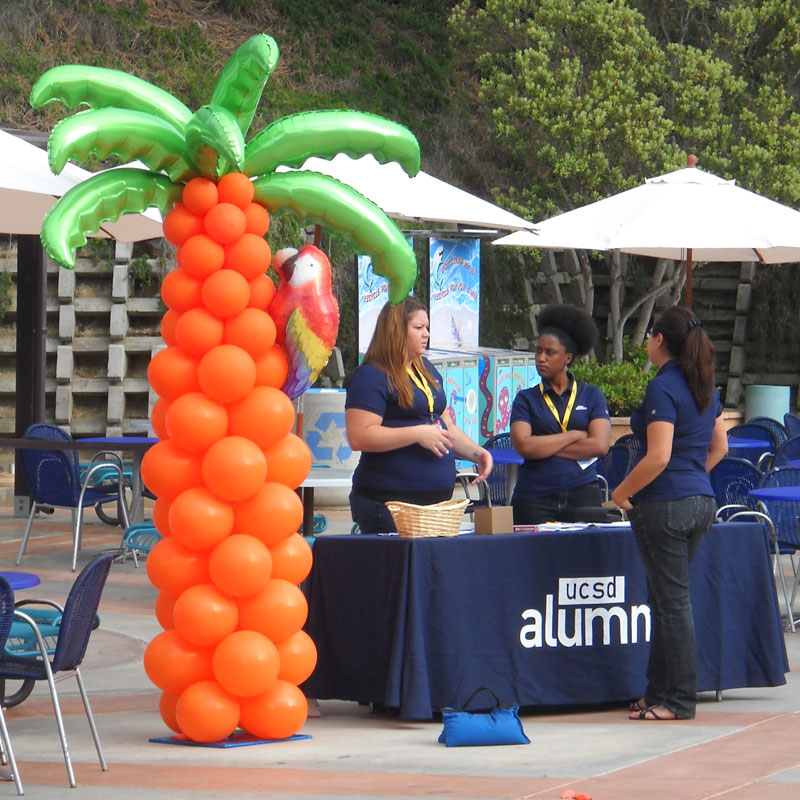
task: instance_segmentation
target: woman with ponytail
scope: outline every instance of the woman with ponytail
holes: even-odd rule
[[[646,389],[644,401],[631,417],[632,432],[647,442],[645,454],[613,492],[612,500],[627,511],[646,571],[652,622],[647,684],[644,696],[631,704],[631,719],[644,720],[691,719],[696,714],[696,647],[689,586],[689,565],[702,538],[711,527],[716,505],[708,474],[727,452],[726,432],[721,415],[721,403],[714,385],[714,347],[689,308],[674,306],[657,315],[647,339],[648,357],[659,370]]]

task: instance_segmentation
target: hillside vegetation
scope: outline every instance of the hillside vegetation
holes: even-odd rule
[[[699,157],[699,165],[792,206],[800,195],[800,17],[794,0],[454,0],[5,0],[0,5],[0,128],[47,131],[68,113],[57,104],[35,112],[28,103],[30,88],[41,73],[56,64],[90,64],[128,71],[168,91],[194,109],[207,102],[220,69],[237,46],[259,31],[273,35],[282,51],[280,61],[266,88],[250,135],[286,114],[325,108],[348,108],[376,113],[408,126],[420,140],[423,170],[535,220],[633,186],[643,178],[681,166],[690,151]],[[482,247],[482,344],[508,347],[518,335],[530,335],[523,278],[538,273],[537,253]],[[343,242],[323,238],[323,246],[330,251],[343,315],[340,343],[352,364],[355,308],[353,254]],[[268,235],[273,249],[300,243],[298,227],[279,217]],[[427,299],[427,242],[421,235],[414,240],[421,271],[415,293]],[[790,325],[789,339],[800,341],[799,323]],[[602,268],[582,255],[586,271]],[[768,315],[753,328],[770,328]]]
[[[489,199],[492,190],[484,170],[475,168],[465,81],[452,73],[445,26],[451,4],[428,0],[393,2],[334,0],[276,0],[272,2],[227,0],[4,0],[0,12],[0,128],[47,132],[68,113],[59,103],[34,111],[27,102],[31,87],[40,74],[56,64],[88,64],[128,71],[170,92],[193,109],[209,101],[219,71],[235,48],[252,35],[262,31],[274,36],[281,50],[280,61],[265,90],[250,135],[286,114],[323,108],[349,108],[376,113],[410,127],[421,142],[423,169]],[[348,340],[354,323],[353,258],[349,247],[325,237],[323,245],[331,251],[343,315],[341,343],[350,362],[355,357]],[[290,220],[277,220],[269,237],[273,249],[298,243],[297,229]],[[418,241],[421,269],[417,293],[427,297],[425,241]],[[514,331],[505,323],[488,337],[505,345]]]

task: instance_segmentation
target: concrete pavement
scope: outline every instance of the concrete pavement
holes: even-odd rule
[[[441,722],[406,722],[390,716],[371,714],[368,708],[344,701],[320,700],[320,717],[310,717],[302,730],[312,739],[226,749],[175,746],[149,743],[150,737],[169,735],[157,712],[159,692],[150,684],[141,665],[145,644],[160,631],[152,610],[155,594],[143,567],[136,570],[131,561],[113,566],[101,605],[101,627],[93,634],[83,671],[110,771],[101,773],[73,679],[59,685],[79,788],[69,789],[47,690],[40,685],[25,702],[5,714],[28,798],[108,797],[191,798],[231,797],[276,800],[318,798],[389,798],[397,800],[426,797],[492,800],[557,799],[568,789],[598,800],[676,800],[800,798],[800,634],[785,634],[791,669],[785,687],[729,690],[719,704],[712,693],[702,695],[696,720],[664,723],[630,722],[622,706],[565,709],[524,715],[523,723],[532,745],[451,749],[437,743]],[[64,601],[75,575],[70,570],[71,545],[69,512],[57,511],[36,521],[29,551],[19,569],[38,573],[43,584],[17,593],[17,597],[45,597]],[[0,507],[0,566],[12,570],[25,522]],[[89,511],[79,568],[97,551],[118,545],[121,532],[96,521]],[[329,521],[329,533],[348,533],[350,516],[341,509],[323,509]],[[15,797],[14,783],[5,783],[0,792]]]

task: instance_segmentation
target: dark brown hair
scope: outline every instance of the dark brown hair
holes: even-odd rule
[[[404,408],[410,408],[413,404],[413,388],[410,377],[406,371],[408,326],[411,317],[419,311],[427,311],[426,307],[416,298],[409,296],[400,304],[393,306],[387,302],[379,314],[373,335],[364,358],[364,363],[369,363],[380,369],[387,375],[389,386],[397,392],[399,405]],[[417,371],[435,388],[441,388],[424,364],[420,356],[411,361]]]
[[[714,389],[714,374],[715,348],[692,311],[684,306],[674,306],[665,310],[656,317],[651,329],[651,335],[662,334],[667,351],[675,358],[679,368],[685,376],[688,386],[700,412],[704,412],[710,405]]]

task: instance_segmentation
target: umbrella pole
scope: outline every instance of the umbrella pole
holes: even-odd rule
[[[687,250],[686,267],[685,296],[685,306],[691,310],[692,305],[692,299],[691,295],[692,287],[692,275],[693,253],[692,247]]]

